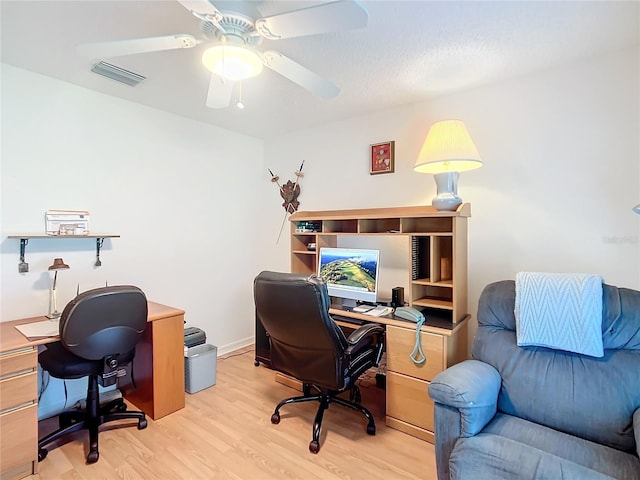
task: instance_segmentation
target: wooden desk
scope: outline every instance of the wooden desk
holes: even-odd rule
[[[0,323],[0,476],[1,480],[22,478],[37,472],[38,431],[37,422],[37,346],[60,340],[58,336],[29,340],[16,329],[16,325],[47,320],[42,316]],[[184,381],[184,360],[183,333],[184,311],[148,301],[148,325],[137,348],[132,371],[138,389],[124,388],[124,397],[155,420],[183,408],[185,404]]]
[[[345,238],[357,242],[364,238],[394,238],[393,242],[407,251],[405,270],[405,300],[409,306],[422,310],[429,321],[421,330],[421,341],[427,360],[424,364],[416,366],[408,357],[415,344],[415,324],[390,317],[373,317],[331,308],[330,314],[384,324],[386,328],[385,344],[387,359],[386,392],[386,421],[387,425],[428,441],[434,441],[433,404],[426,389],[436,373],[466,358],[468,314],[467,277],[467,221],[471,214],[470,204],[463,203],[454,211],[438,211],[434,206],[416,206],[308,212],[297,211],[290,216],[290,238],[291,272],[308,275],[318,273],[319,253],[323,248],[343,247]],[[256,362],[263,361],[267,350],[256,348]]]
[[[416,327],[414,323],[401,319],[397,319],[392,316],[375,317],[331,308],[330,312],[339,325],[355,327],[341,320],[341,316],[385,325],[386,377],[386,425],[434,444],[434,405],[427,392],[430,381],[439,373],[449,367],[467,358],[467,328],[469,316],[454,324],[439,321],[427,315],[427,323],[421,327],[421,345],[427,360],[418,366],[412,362],[409,356],[414,347],[416,338]]]

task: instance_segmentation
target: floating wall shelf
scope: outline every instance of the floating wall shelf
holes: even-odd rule
[[[86,238],[96,239],[96,259],[95,266],[101,266],[100,253],[105,238],[119,238],[121,235],[111,234],[98,234],[76,235],[57,235],[35,234],[14,234],[7,237],[8,238],[20,239],[20,255],[19,272],[24,273],[28,272],[28,265],[25,261],[25,251],[30,239],[50,239],[54,240],[59,239],[88,239]]]

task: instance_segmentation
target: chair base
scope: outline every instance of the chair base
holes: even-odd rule
[[[127,411],[127,406],[121,398],[114,400],[103,406],[99,407],[98,381],[97,376],[89,376],[89,383],[87,395],[87,408],[83,411],[73,411],[63,412],[59,417],[59,429],[40,439],[38,443],[38,462],[47,457],[48,451],[45,446],[68,434],[82,430],[89,430],[89,452],[87,456],[87,464],[96,463],[99,457],[98,444],[98,433],[100,425],[110,422],[126,419],[138,419],[138,430],[148,427],[145,413],[138,411]]]
[[[368,422],[366,432],[370,435],[375,435],[376,431],[375,422],[373,417],[369,410],[358,403],[361,397],[357,386],[353,386],[350,392],[350,400],[346,400],[337,396],[341,392],[329,391],[315,387],[320,393],[311,396],[310,385],[306,384],[303,387],[303,395],[289,398],[282,400],[276,407],[271,417],[272,424],[278,424],[280,421],[280,415],[279,411],[284,405],[312,401],[318,401],[320,404],[314,420],[313,429],[312,440],[309,445],[309,451],[314,454],[318,453],[320,449],[320,445],[319,441],[322,421],[325,410],[329,408],[329,403],[336,403],[360,412],[366,417]]]

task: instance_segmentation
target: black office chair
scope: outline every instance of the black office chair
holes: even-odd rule
[[[80,294],[67,305],[62,313],[59,326],[60,341],[47,345],[47,349],[39,354],[39,363],[51,376],[62,379],[75,379],[89,376],[85,411],[75,411],[63,412],[59,417],[60,429],[40,439],[38,458],[41,462],[48,454],[45,446],[70,433],[85,429],[89,431],[90,442],[87,463],[94,463],[99,459],[98,444],[98,427],[107,422],[125,419],[138,419],[138,429],[146,429],[147,421],[143,412],[129,411],[121,398],[100,407],[98,385],[107,386],[114,385],[119,377],[126,373],[122,366],[131,362],[135,354],[135,346],[147,325],[147,301],[143,292],[135,286],[112,286],[90,290]]]
[[[300,380],[303,385],[303,395],[282,400],[276,407],[271,419],[272,424],[280,423],[279,409],[287,404],[310,401],[320,401],[313,427],[313,436],[309,446],[310,453],[318,453],[320,432],[324,412],[331,403],[337,403],[363,413],[368,422],[366,431],[370,435],[375,435],[375,422],[369,410],[359,404],[361,397],[356,381],[367,369],[378,365],[382,352],[383,344],[382,339],[384,328],[377,324],[368,324],[360,327],[347,338],[328,313],[330,302],[326,285],[322,279],[315,276],[270,272],[266,271],[259,274],[254,281],[254,297],[257,315],[269,335],[272,368]],[[337,396],[347,390],[351,392],[349,400]]]

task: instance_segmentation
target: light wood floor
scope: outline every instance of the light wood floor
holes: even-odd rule
[[[282,479],[382,479],[387,480],[436,479],[434,447],[430,444],[385,426],[384,417],[384,392],[376,387],[374,377],[363,378],[361,383],[362,403],[371,410],[376,420],[376,436],[367,436],[364,416],[335,404],[324,414],[320,452],[315,456],[308,451],[312,423],[317,407],[315,402],[284,406],[281,411],[281,424],[271,425],[270,418],[274,407],[283,398],[296,395],[296,390],[274,382],[274,372],[262,366],[255,368],[253,347],[217,359],[217,382],[215,386],[186,397],[186,408],[156,421],[149,419],[147,429],[140,431],[134,426],[103,426],[99,438],[100,460],[94,465],[85,465],[87,432],[78,432],[58,448],[51,448],[47,458],[39,464],[39,479],[81,480],[112,479],[235,479],[243,480]],[[57,422],[52,419],[40,423],[40,435],[55,428]]]

